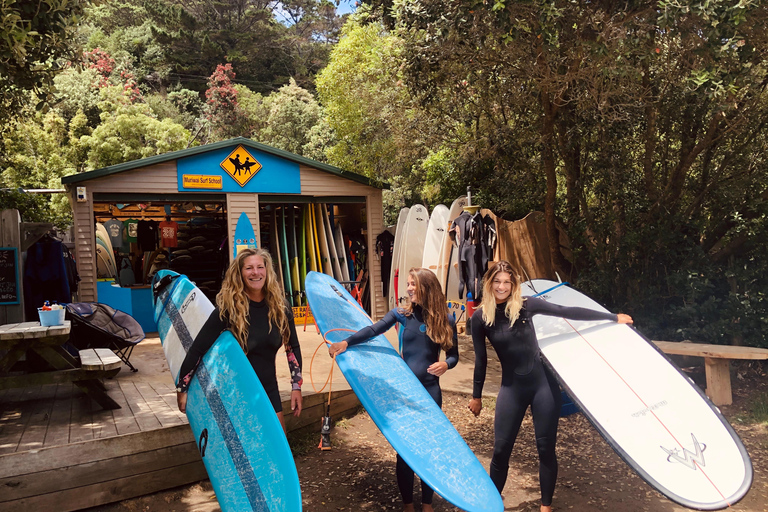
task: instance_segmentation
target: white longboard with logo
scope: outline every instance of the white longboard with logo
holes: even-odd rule
[[[739,501],[749,491],[753,476],[751,461],[741,440],[721,413],[700,390],[651,343],[630,326],[604,321],[574,321],[537,314],[533,321],[542,354],[572,398],[613,449],[652,487],[672,500],[687,507],[702,510],[722,509]],[[523,295],[539,297],[555,304],[607,311],[598,303],[565,284],[538,279],[523,284]]]

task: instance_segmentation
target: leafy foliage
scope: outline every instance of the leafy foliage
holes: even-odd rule
[[[569,265],[556,250],[551,255],[557,266],[579,276],[579,284],[614,308],[630,309],[642,324],[653,324],[652,334],[677,339],[688,334],[702,341],[768,344],[764,332],[768,309],[762,297],[766,264],[759,259],[760,233],[765,229],[766,169],[764,164],[768,41],[765,36],[766,6],[757,2],[671,2],[587,3],[560,1],[505,2],[397,0],[383,20],[400,41],[402,81],[425,117],[422,123],[441,127],[425,135],[432,156],[415,161],[429,170],[429,186],[458,174],[458,180],[479,189],[476,197],[499,213],[519,217],[531,208],[544,208],[551,239],[557,217],[568,227],[576,256]]]
[[[38,107],[42,107],[53,84],[54,76],[61,70],[65,60],[76,60],[77,48],[75,33],[85,8],[90,2],[86,0],[41,0],[34,2],[19,0],[0,0],[0,117],[6,119],[17,114],[19,107],[27,103],[31,97],[28,93],[34,93],[39,98]]]

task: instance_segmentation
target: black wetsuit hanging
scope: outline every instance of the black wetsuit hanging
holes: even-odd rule
[[[395,238],[388,230],[385,230],[376,237],[376,247],[381,263],[381,276],[389,276],[390,274]],[[383,295],[385,298],[388,294],[388,288],[389,284],[388,279],[383,279]]]
[[[481,299],[482,291],[482,277],[487,269],[489,258],[484,234],[485,228],[483,217],[479,212],[473,215],[464,210],[454,221],[451,226],[450,235],[458,247],[459,293],[459,298],[464,299],[464,289],[472,293],[473,298],[476,302]]]

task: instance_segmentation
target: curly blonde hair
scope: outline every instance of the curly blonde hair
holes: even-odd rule
[[[288,346],[290,333],[289,329],[283,288],[274,269],[272,257],[266,250],[258,248],[241,250],[226,272],[220,292],[216,295],[216,302],[220,312],[220,318],[224,321],[229,323],[231,331],[243,349],[247,353],[247,343],[249,323],[249,299],[245,292],[242,271],[246,259],[252,256],[258,256],[263,259],[266,270],[266,278],[263,290],[268,309],[269,333],[275,324],[282,335],[283,346]]]
[[[506,273],[510,276],[512,283],[511,293],[507,299],[505,309],[505,315],[510,321],[510,327],[517,320],[523,304],[521,284],[518,271],[517,272],[508,261],[502,260],[489,267],[483,279],[483,297],[481,303],[483,320],[487,326],[493,325],[495,321],[496,307],[496,303],[495,296],[492,289],[493,281],[498,274],[502,273]]]
[[[424,268],[410,268],[409,274],[415,282],[418,300],[422,307],[427,335],[446,352],[453,346],[453,332],[448,317],[446,298],[442,291],[439,281],[433,272]],[[413,304],[409,302],[404,309],[406,315],[411,316],[413,309]]]

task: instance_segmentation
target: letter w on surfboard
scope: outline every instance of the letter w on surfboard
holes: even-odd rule
[[[502,512],[504,507],[500,496],[485,470],[442,411],[397,352],[384,336],[378,336],[363,343],[349,347],[345,352],[337,356],[336,361],[355,394],[387,440],[419,477],[447,501],[464,510],[476,512]],[[348,337],[351,333],[371,324],[371,320],[345,288],[330,276],[316,272],[309,272],[306,281],[307,299],[317,324],[326,340],[330,342],[340,341]]]
[[[652,487],[673,501],[690,508],[701,510],[717,510],[733,505],[743,497],[750,488],[753,476],[751,461],[741,440],[719,411],[699,389],[669,361],[663,353],[630,326],[605,321],[587,322],[537,315],[533,321],[542,354],[572,398],[615,451]],[[523,284],[523,295],[536,296],[559,305],[583,307],[603,311],[607,311],[596,302],[565,284],[537,279]]]
[[[221,509],[225,512],[301,512],[302,506],[298,475],[290,448],[270,401],[241,347],[229,331],[224,331],[202,359],[188,388],[187,417]],[[210,301],[187,277],[168,270],[159,270],[153,280],[154,311],[163,348],[174,384],[178,385],[180,367],[190,347],[214,309]]]

